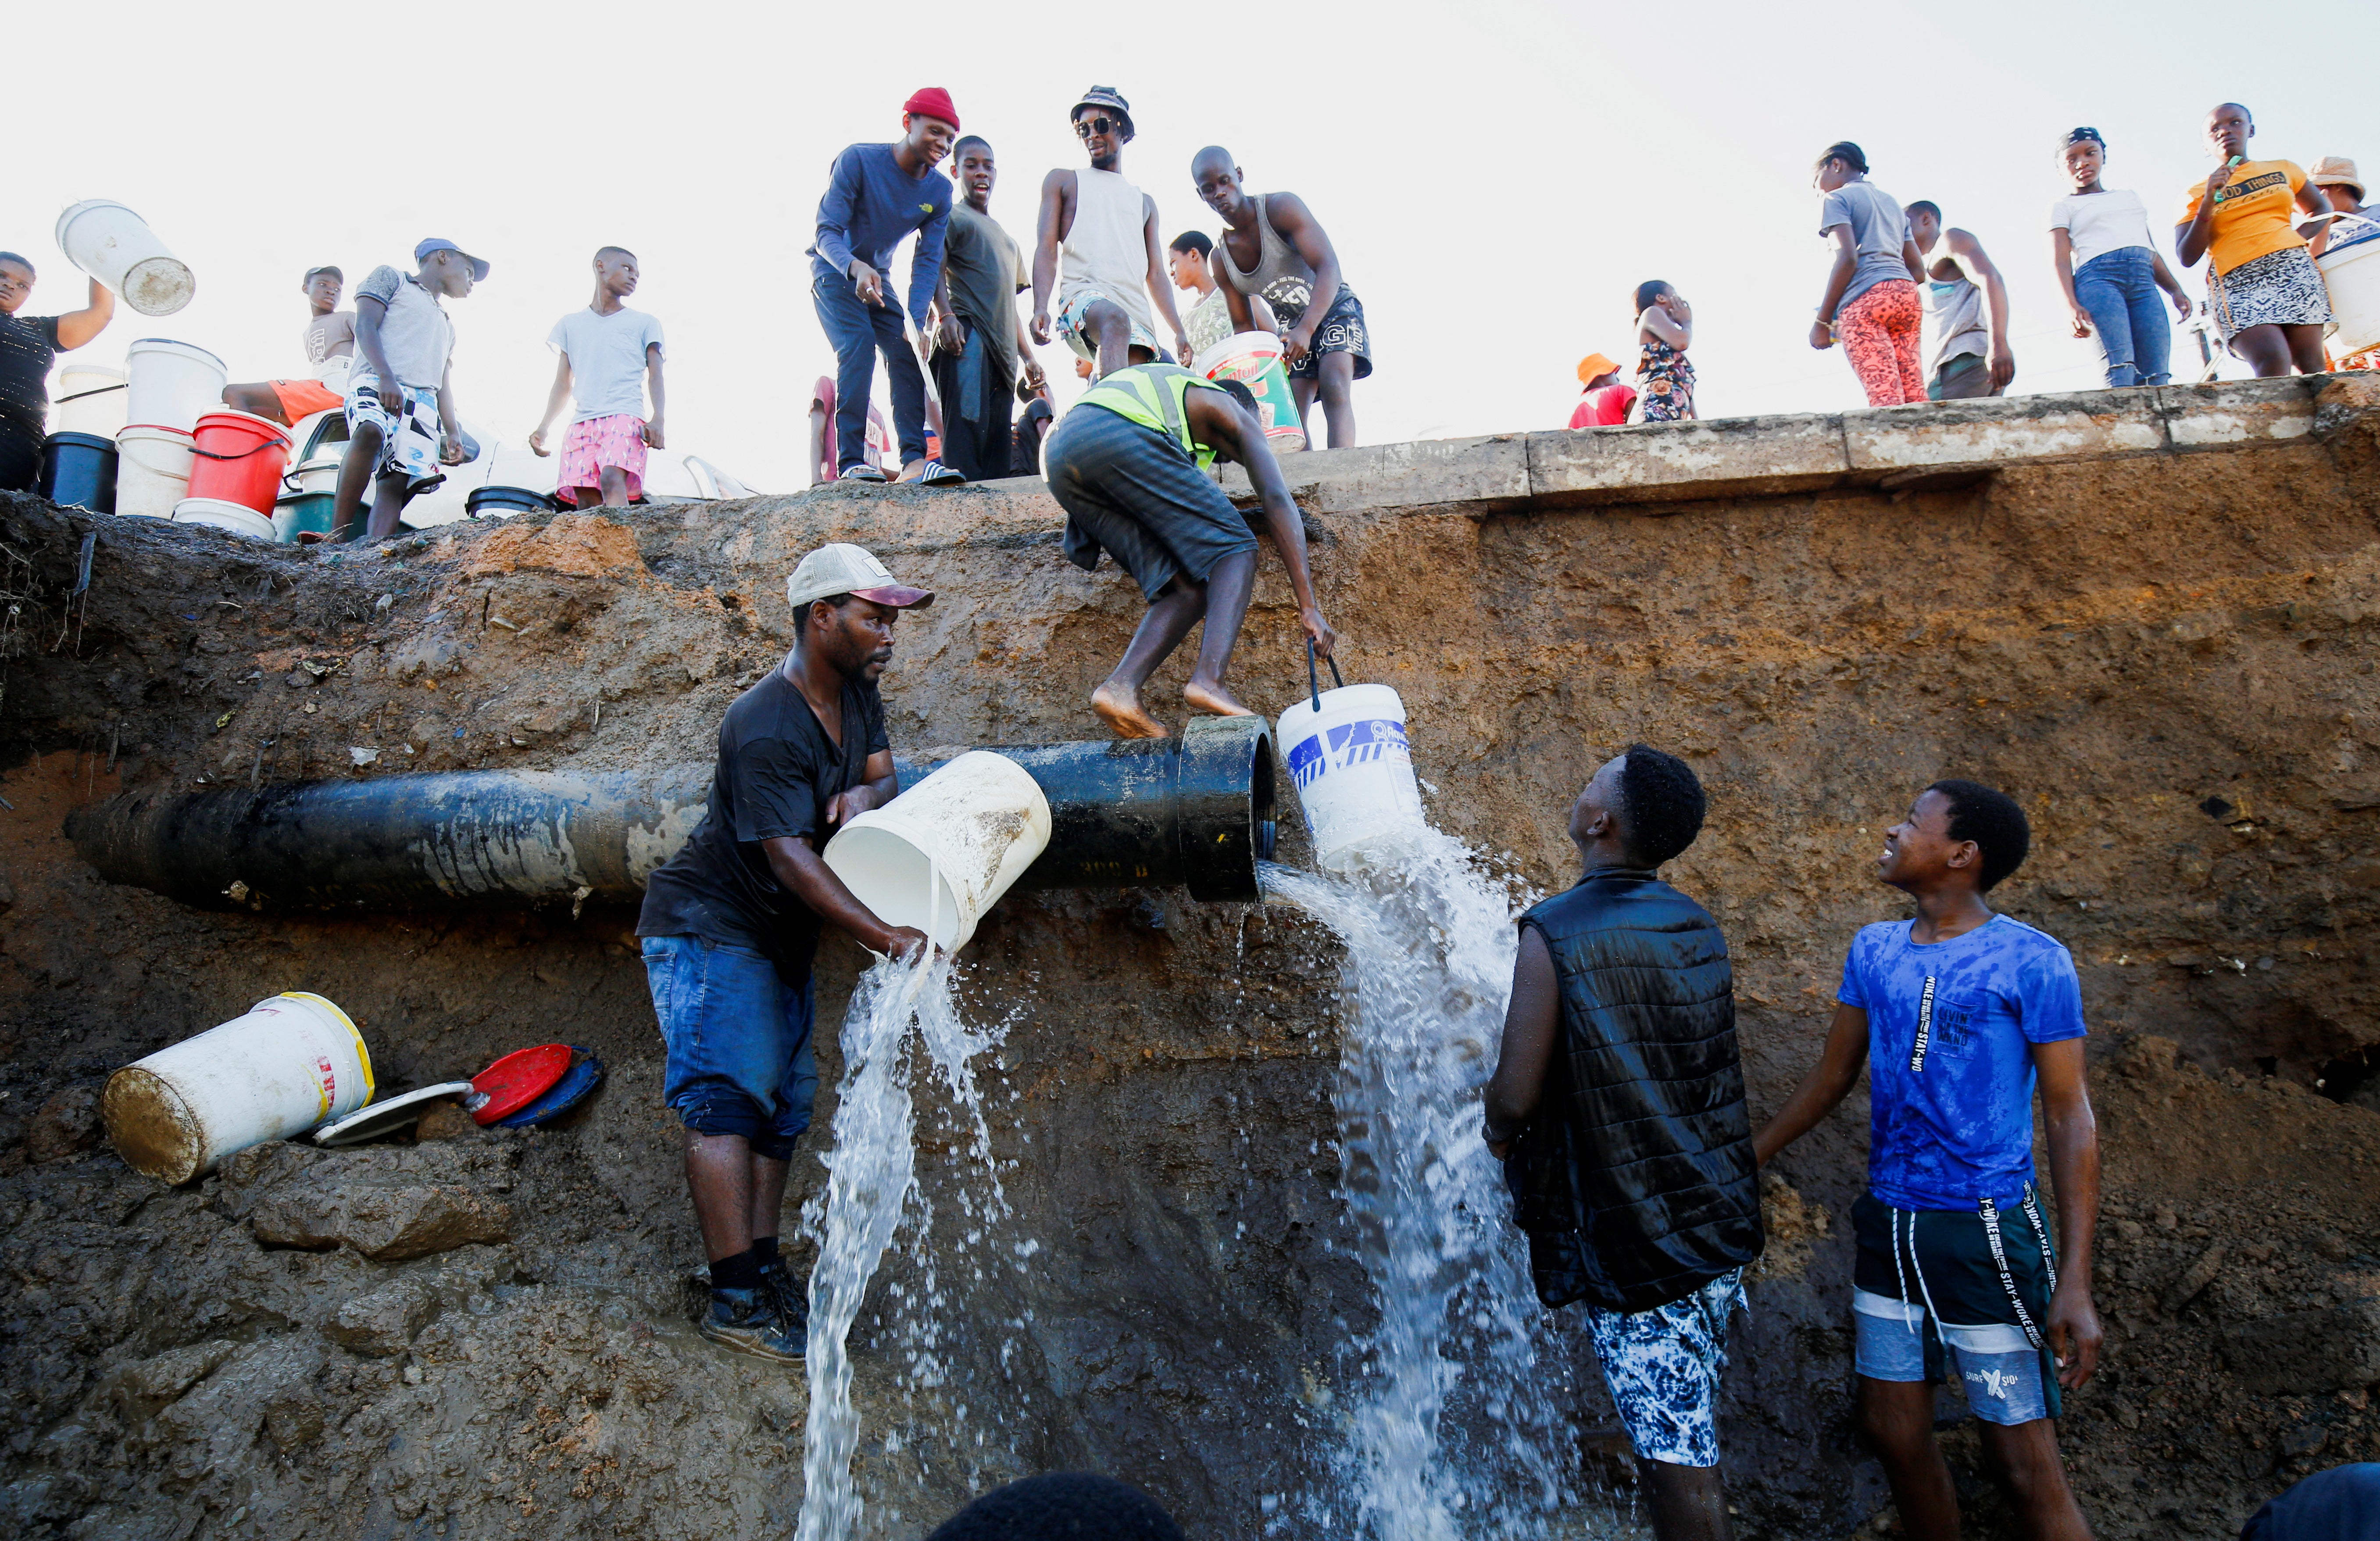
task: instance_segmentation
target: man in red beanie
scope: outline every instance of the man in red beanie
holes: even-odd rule
[[[953,195],[952,182],[934,169],[950,153],[960,128],[958,115],[947,91],[930,86],[915,92],[904,105],[904,138],[892,143],[854,143],[837,156],[818,214],[813,258],[813,298],[819,321],[837,356],[836,437],[841,479],[881,481],[884,474],[867,460],[864,447],[876,352],[882,353],[890,380],[894,426],[904,467],[901,479],[949,486],[965,479],[928,455],[923,373],[905,337],[902,311],[884,294],[892,253],[901,240],[917,232],[906,304],[922,335],[929,327],[929,308],[941,279],[945,237]],[[944,308],[941,342],[953,349],[961,346],[955,321]]]

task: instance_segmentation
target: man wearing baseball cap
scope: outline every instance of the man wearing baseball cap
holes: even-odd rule
[[[814,306],[837,358],[835,428],[840,479],[882,482],[885,475],[866,458],[866,433],[876,353],[884,357],[903,466],[902,479],[937,486],[964,482],[965,477],[928,456],[924,378],[906,340],[902,309],[884,294],[894,249],[914,231],[917,236],[907,294],[907,310],[922,337],[929,327],[929,306],[940,287],[953,187],[935,167],[949,155],[959,131],[959,118],[947,90],[929,86],[914,92],[904,105],[904,138],[893,142],[851,144],[837,156],[818,212],[812,257]],[[963,342],[945,291],[939,341],[955,352]]]
[[[928,940],[917,929],[889,926],[859,902],[820,856],[831,832],[851,818],[889,802],[898,791],[878,683],[892,654],[892,631],[902,611],[931,604],[931,592],[899,583],[876,557],[856,545],[834,543],[808,553],[787,581],[796,636],[784,662],[730,705],[719,734],[716,768],[705,815],[682,849],[649,879],[638,931],[665,1049],[664,1098],[686,1128],[685,1168],[710,1267],[711,1303],[698,1329],[723,1346],[783,1364],[806,1355],[807,1285],[792,1280],[778,1253],[779,1219],[794,1143],[809,1122],[818,1080],[812,1047],[812,963],[820,929],[830,924],[877,953],[908,957]]]
[[[403,509],[412,497],[442,484],[445,467],[468,459],[448,371],[455,333],[441,298],[468,297],[491,267],[443,237],[419,241],[413,252],[419,272],[409,276],[386,264],[374,268],[356,289],[355,360],[348,373],[344,400],[349,437],[334,507],[334,539],[355,540],[368,489],[373,493],[366,539],[380,540],[395,534]]]
[[[1099,376],[1139,363],[1188,361],[1190,346],[1173,304],[1154,201],[1120,174],[1123,146],[1135,136],[1127,101],[1114,87],[1092,86],[1072,110],[1073,125],[1088,159],[1087,167],[1052,169],[1044,179],[1032,278],[1034,313],[1029,334],[1037,344],[1047,345],[1052,337],[1051,288],[1056,285],[1055,334],[1081,358],[1094,361]],[[1163,355],[1155,319],[1160,314],[1176,355]]]

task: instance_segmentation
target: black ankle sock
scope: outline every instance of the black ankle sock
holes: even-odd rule
[[[714,1290],[747,1290],[759,1288],[762,1281],[760,1263],[753,1252],[747,1251],[713,1261],[710,1268],[711,1286]]]
[[[780,1261],[781,1257],[777,1236],[755,1238],[751,1251],[758,1265],[764,1268]]]

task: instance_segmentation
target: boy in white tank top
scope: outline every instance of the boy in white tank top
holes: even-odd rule
[[[1135,135],[1127,102],[1112,87],[1094,86],[1085,92],[1071,115],[1091,161],[1087,169],[1053,169],[1044,179],[1033,273],[1034,314],[1030,335],[1042,346],[1052,340],[1051,288],[1058,290],[1054,331],[1080,358],[1095,361],[1101,376],[1123,367],[1164,359],[1156,322],[1161,316],[1178,358],[1186,359],[1189,345],[1172,302],[1158,233],[1156,205],[1120,174],[1121,149]]]

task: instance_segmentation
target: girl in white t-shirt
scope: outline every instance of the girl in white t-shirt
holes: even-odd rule
[[[2107,150],[2098,130],[2088,127],[2072,129],[2062,140],[2058,152],[2074,191],[2054,202],[2050,221],[2057,272],[2072,314],[2075,337],[2097,337],[2109,387],[2168,383],[2171,330],[2160,309],[2156,290],[2166,290],[2181,320],[2192,315],[2192,300],[2155,247],[2143,204],[2135,191],[2105,189],[2099,182]]]

